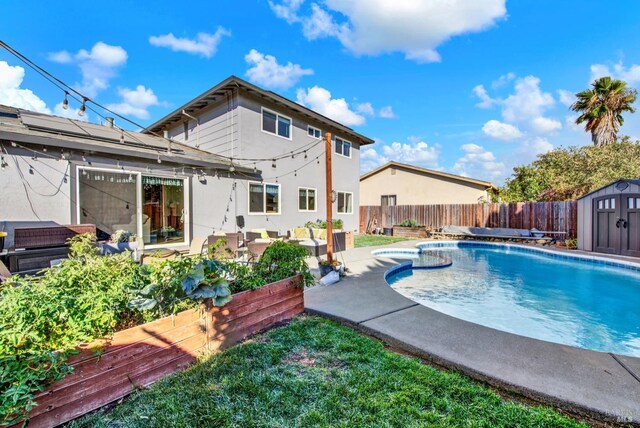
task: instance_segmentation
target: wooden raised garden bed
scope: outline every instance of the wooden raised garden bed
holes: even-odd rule
[[[426,239],[428,236],[428,229],[424,226],[411,227],[397,226],[393,226],[393,236],[410,238],[421,239]]]
[[[80,352],[69,360],[75,371],[37,395],[35,401],[39,404],[30,411],[29,427],[53,427],[71,420],[126,396],[138,388],[149,386],[161,378],[185,367],[193,362],[204,352],[220,350],[230,346],[249,336],[303,312],[304,308],[303,291],[298,285],[301,277],[294,277],[270,284],[254,291],[245,291],[233,295],[233,300],[223,307],[209,307],[181,312],[176,315],[117,332],[109,339],[78,347]]]

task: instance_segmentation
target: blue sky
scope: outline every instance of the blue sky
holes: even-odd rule
[[[640,87],[640,3],[634,0],[603,2],[598,1],[410,0],[214,0],[183,3],[156,1],[151,7],[145,2],[62,2],[53,7],[44,2],[24,0],[0,3],[0,38],[43,67],[97,101],[146,126],[233,73],[341,121],[378,142],[362,151],[362,171],[367,171],[391,159],[501,183],[515,165],[531,162],[537,154],[559,146],[590,144],[590,136],[571,123],[574,114],[567,109],[575,92],[585,89],[595,76],[608,75],[626,80],[632,87]],[[58,114],[70,114],[59,107],[64,94],[5,51],[0,51],[0,103]],[[628,115],[620,133],[640,138],[640,113]],[[88,120],[100,119],[89,113]]]

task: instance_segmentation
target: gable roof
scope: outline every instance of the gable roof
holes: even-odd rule
[[[118,156],[125,156],[157,162],[158,158],[173,165],[198,168],[227,170],[231,165],[229,160],[199,149],[167,139],[132,131],[121,132],[119,128],[89,123],[72,119],[0,105],[0,139],[23,144],[34,144],[44,147],[50,146],[89,154],[96,153]],[[239,167],[234,164],[235,169],[241,172],[254,174],[253,169]]]
[[[361,176],[359,181],[362,181],[370,177],[379,173],[388,168],[393,167],[416,173],[431,175],[437,177],[446,178],[462,182],[469,183],[486,187],[488,189],[498,189],[495,185],[490,182],[475,179],[438,171],[392,161],[391,161],[386,164],[379,167]]]
[[[602,190],[608,187],[616,185],[617,183],[624,182],[631,184],[634,184],[640,186],[640,178],[638,179],[620,179],[594,190],[579,197],[575,200],[579,200],[589,196]]]
[[[141,132],[148,133],[160,133],[167,127],[182,121],[184,117],[182,113],[183,110],[190,114],[195,114],[220,98],[225,96],[230,90],[240,88],[259,97],[265,98],[272,102],[283,106],[290,110],[336,129],[350,137],[355,139],[362,145],[371,144],[376,141],[363,135],[344,125],[271,91],[265,90],[233,75],[218,84],[185,104],[156,122],[146,128]]]

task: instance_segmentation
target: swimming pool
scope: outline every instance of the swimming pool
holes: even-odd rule
[[[516,245],[464,242],[419,244],[420,250],[384,250],[373,253],[379,256],[411,260],[414,264],[404,263],[389,271],[386,278],[392,288],[415,302],[454,317],[504,331],[538,339],[594,350],[640,357],[640,264],[629,263],[569,255]]]

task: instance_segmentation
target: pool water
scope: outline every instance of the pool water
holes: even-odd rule
[[[407,269],[386,277],[389,284],[399,293],[423,305],[452,316],[489,327],[529,337],[594,350],[640,357],[640,272],[632,270],[581,261],[552,258],[542,253],[529,253],[512,251],[508,248],[498,246],[494,248],[467,247],[431,250],[425,249],[422,256],[403,255],[397,258],[414,258],[414,266],[432,266],[434,259],[452,260],[451,266],[432,269]]]

